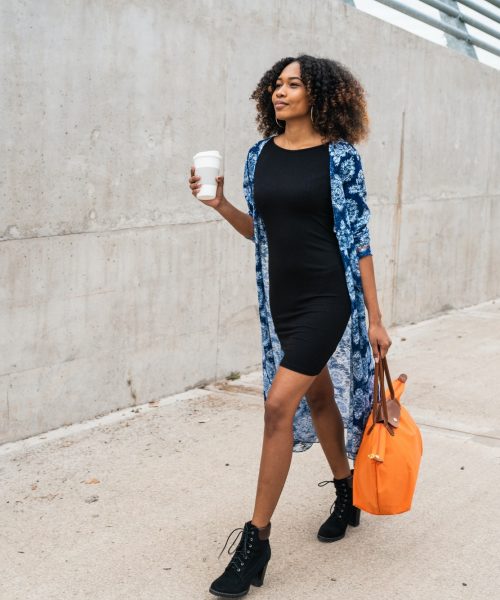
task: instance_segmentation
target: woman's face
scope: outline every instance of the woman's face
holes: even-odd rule
[[[310,109],[310,104],[308,100],[305,86],[300,77],[300,63],[296,62],[292,62],[284,68],[275,83],[275,88],[272,94],[272,101],[275,108],[275,115],[277,119],[285,120],[295,117],[301,117],[307,114]]]

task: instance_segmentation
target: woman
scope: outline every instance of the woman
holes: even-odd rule
[[[333,474],[333,482],[337,492],[329,515],[316,534],[320,540],[330,542],[343,538],[348,524],[358,526],[360,510],[352,504],[352,471],[347,458],[355,458],[372,403],[373,361],[385,356],[392,342],[382,322],[377,296],[368,225],[369,214],[361,160],[353,144],[368,136],[368,118],[363,87],[343,65],[332,60],[303,55],[281,59],[263,75],[251,98],[256,100],[258,129],[265,137],[249,149],[245,166],[244,187],[248,210],[246,214],[230,204],[223,194],[224,176],[219,177],[216,198],[202,201],[216,209],[238,232],[255,243],[257,281],[262,344],[265,411],[263,445],[253,517],[238,531],[243,534],[225,571],[212,582],[209,592],[220,597],[240,597],[247,593],[251,584],[261,586],[270,556],[270,522],[288,474],[293,451],[303,451],[319,440]],[[195,197],[200,187],[193,166],[189,183]],[[365,305],[369,316],[369,328],[365,322]],[[344,423],[347,427],[347,448],[344,438]]]

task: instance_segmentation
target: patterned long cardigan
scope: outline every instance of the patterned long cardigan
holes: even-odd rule
[[[334,231],[337,237],[345,270],[346,281],[351,301],[351,315],[344,333],[335,351],[328,360],[327,365],[334,387],[334,397],[340,411],[346,432],[346,451],[349,458],[355,459],[371,408],[373,389],[374,362],[367,332],[364,298],[358,259],[371,254],[369,227],[370,210],[366,201],[366,187],[360,155],[352,144],[344,140],[329,143],[329,161],[332,209],[334,216]],[[248,151],[244,169],[243,186],[249,214],[253,217],[254,229],[255,261],[259,316],[261,331],[263,387],[265,401],[281,359],[284,353],[274,327],[269,301],[268,243],[264,223],[254,205],[254,176],[257,159],[263,147],[273,136],[257,141]],[[293,425],[293,452],[308,450],[318,440],[305,395],[301,399],[294,416]]]

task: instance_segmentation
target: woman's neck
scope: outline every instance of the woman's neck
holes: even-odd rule
[[[310,125],[310,121],[308,124],[301,123],[297,123],[293,121],[288,121],[284,132],[279,134],[278,138],[281,146],[290,149],[298,149],[323,143],[324,141],[320,134]]]

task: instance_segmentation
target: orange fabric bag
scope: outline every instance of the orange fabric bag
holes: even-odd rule
[[[390,376],[386,357],[375,363],[373,409],[368,418],[361,443],[354,462],[353,489],[353,504],[364,511],[378,515],[398,514],[410,510],[423,450],[421,432],[400,399],[405,386],[406,375],[402,374],[392,383]],[[389,389],[386,396],[384,384],[385,375]]]

